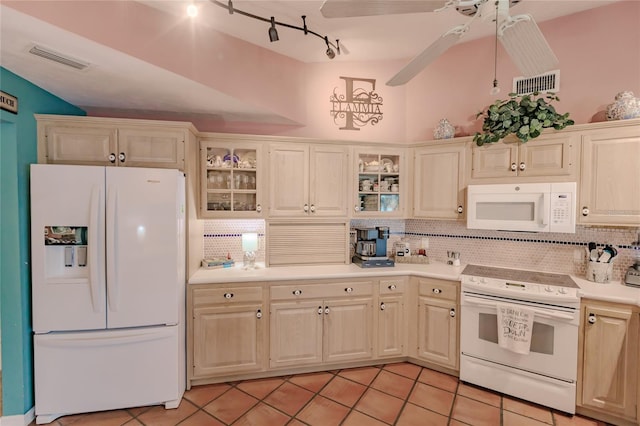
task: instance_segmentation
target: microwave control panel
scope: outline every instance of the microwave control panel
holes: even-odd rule
[[[575,232],[575,214],[576,210],[575,189],[576,183],[562,183],[560,184],[552,184],[552,190],[550,196],[550,232]],[[561,188],[566,185],[573,186],[573,188]]]

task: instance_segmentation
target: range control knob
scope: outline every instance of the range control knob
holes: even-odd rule
[[[480,278],[480,283],[484,284],[488,283],[488,280],[487,279],[483,277],[484,278]]]
[[[472,282],[476,282],[476,277],[472,276],[473,277],[470,277],[469,281]]]
[[[547,285],[548,286],[545,286],[544,290],[547,292],[553,292],[553,291],[552,287]]]

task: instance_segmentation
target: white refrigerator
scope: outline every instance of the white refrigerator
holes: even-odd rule
[[[62,415],[148,405],[164,404],[166,408],[176,408],[180,403],[186,384],[185,347],[185,182],[183,173],[176,170],[164,169],[31,164],[32,311],[34,338],[35,412],[37,424],[48,423]]]

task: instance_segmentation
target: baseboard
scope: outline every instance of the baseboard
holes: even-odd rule
[[[35,419],[35,407],[32,407],[28,412],[23,415],[18,415],[6,416],[0,417],[0,426],[27,426],[32,423]]]

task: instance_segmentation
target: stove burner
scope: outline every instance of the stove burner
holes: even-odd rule
[[[549,273],[525,270],[521,270],[501,268],[469,264],[465,268],[461,274],[465,275],[490,278],[529,283],[549,285],[560,287],[579,288],[579,286],[573,281],[569,275],[563,274]]]

